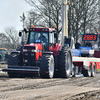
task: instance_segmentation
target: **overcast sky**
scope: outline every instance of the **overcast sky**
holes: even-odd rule
[[[12,27],[12,26],[16,28],[17,30],[18,31],[22,29],[22,22],[20,22],[20,17],[23,13],[27,14],[28,11],[32,9],[32,7],[23,0],[1,0],[0,5],[0,33],[5,31],[3,30],[8,27]]]

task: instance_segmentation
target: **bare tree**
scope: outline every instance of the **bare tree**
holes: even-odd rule
[[[18,33],[14,27],[7,27],[5,30],[5,32],[0,34],[0,40],[2,47],[4,47],[8,49],[16,49],[18,44],[20,43],[20,39],[18,35]]]
[[[32,25],[39,26],[38,24],[39,24],[41,18],[42,17],[38,15],[37,12],[33,11],[35,10],[31,10],[28,12],[28,16],[25,22],[25,24],[28,30]]]
[[[24,0],[31,5],[32,7],[33,5],[33,20],[36,20],[36,22],[39,22],[35,25],[37,26],[48,27],[52,27],[57,26],[57,31],[59,32],[61,29],[61,4],[60,0],[36,0],[39,2],[37,3],[33,0]],[[35,13],[37,16],[36,15],[37,19],[36,18],[34,19]],[[31,15],[31,20],[32,18],[32,17]],[[30,15],[30,11],[29,14]],[[32,11],[31,13],[32,14]]]
[[[6,48],[6,42],[7,44],[6,38],[7,38],[5,34],[4,33],[0,33],[0,48]]]
[[[93,33],[97,30],[94,29],[99,26],[97,25],[98,21],[98,12],[97,14],[98,10],[97,8],[98,2],[94,0],[80,0],[74,1],[76,0],[70,0],[71,4],[69,7],[69,33],[73,35],[77,40],[79,38],[77,37],[81,34],[79,34],[80,32],[84,33],[88,32]]]

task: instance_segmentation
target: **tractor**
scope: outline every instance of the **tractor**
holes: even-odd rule
[[[68,32],[67,25],[68,27],[67,12],[67,0],[62,0],[62,34],[61,32],[60,36],[54,28],[46,28],[32,27],[28,30],[30,31],[25,30],[26,34],[28,32],[28,38],[27,43],[20,48],[13,52],[11,54],[9,58],[8,64],[8,68],[4,69],[4,71],[7,71],[10,78],[11,77],[16,77],[23,75],[21,74],[27,75],[29,74],[33,76],[36,75],[37,77],[37,75],[43,78],[51,78],[56,77],[67,78],[71,76],[73,68],[72,65],[72,57],[71,50],[70,46],[67,45]],[[20,37],[21,35],[21,31],[19,35]]]

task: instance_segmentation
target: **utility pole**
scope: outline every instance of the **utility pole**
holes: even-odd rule
[[[86,2],[85,2],[84,15],[83,19],[84,21],[84,25],[83,30],[84,28],[84,35],[86,32],[85,31],[86,25],[85,27],[86,23],[86,16],[87,10],[87,6]],[[84,40],[83,45],[85,45],[85,41]]]
[[[100,32],[100,0],[98,0],[98,4],[99,14],[99,27],[98,31]],[[97,39],[98,42],[98,46],[100,51],[100,35],[98,35],[98,41]]]
[[[22,41],[23,46],[25,42],[24,29],[24,25],[25,17],[24,12],[22,16],[20,16],[21,20],[19,21],[23,22],[23,31],[22,34],[23,32]]]
[[[87,6],[86,2],[85,1],[85,5],[84,14],[84,35],[85,33],[85,28],[86,22],[86,18]]]
[[[65,38],[69,37],[68,36],[68,20],[67,11],[68,13],[67,8],[67,0],[62,0],[62,45],[64,45],[64,42]]]
[[[100,0],[98,0],[98,1],[99,6],[98,4],[99,9],[99,33],[100,31]]]

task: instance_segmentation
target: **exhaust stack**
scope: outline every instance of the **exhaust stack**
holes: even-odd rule
[[[67,37],[68,39],[68,15],[67,2],[68,4],[67,0],[62,0],[62,45],[64,45],[64,41]]]

